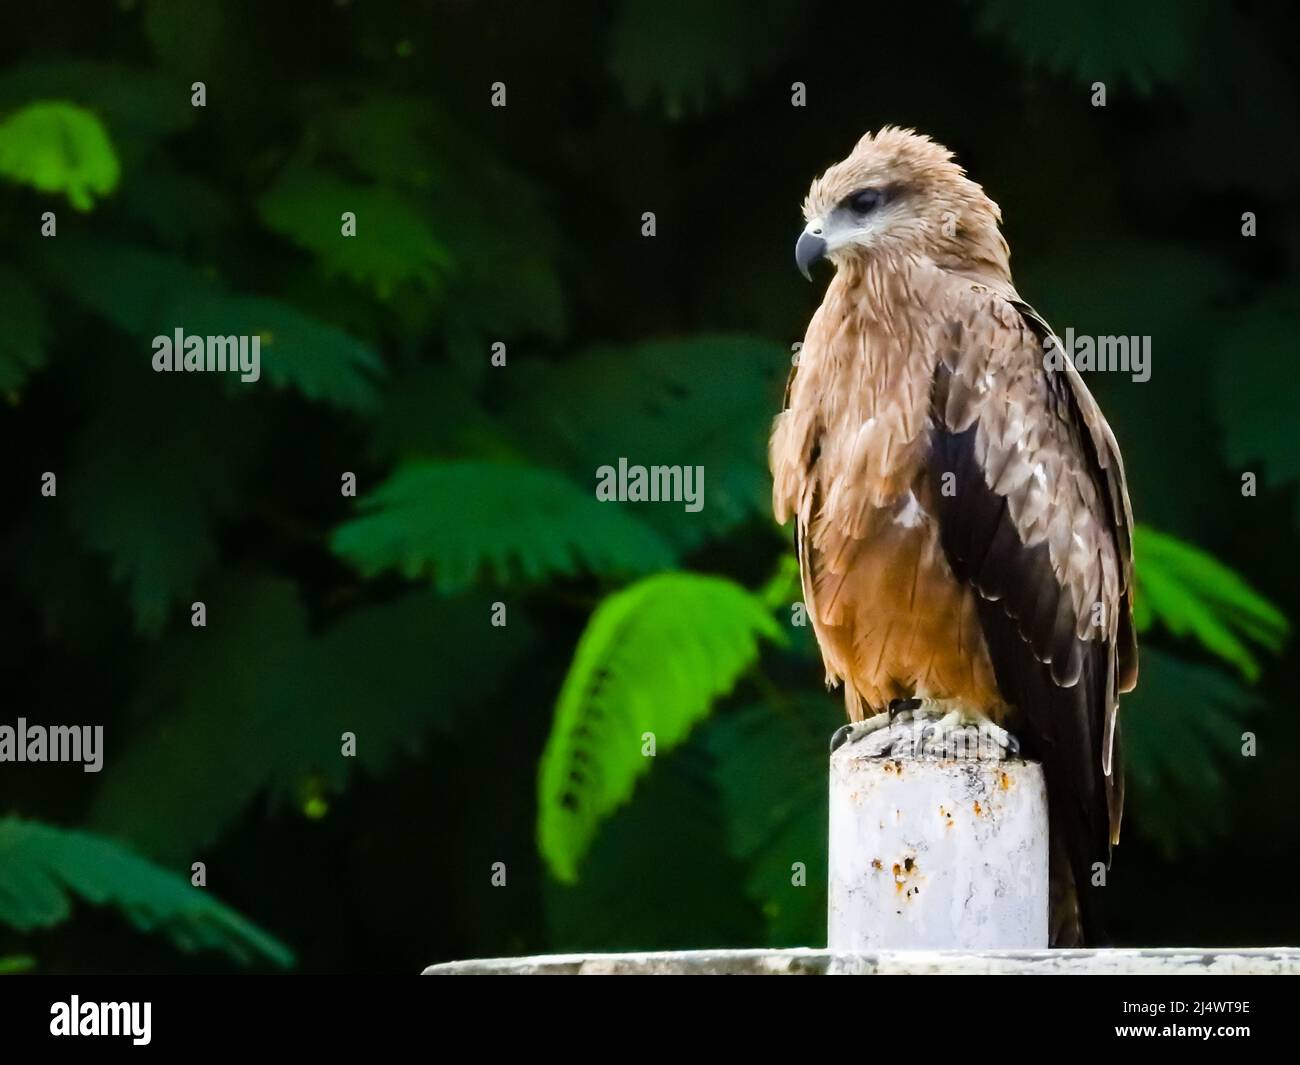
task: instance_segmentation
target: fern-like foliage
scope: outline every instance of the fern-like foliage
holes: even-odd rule
[[[367,411],[376,404],[374,377],[382,372],[382,363],[372,347],[278,299],[230,294],[220,282],[176,256],[113,240],[67,236],[42,246],[42,263],[54,282],[67,288],[80,302],[130,334],[147,339],[181,329],[189,336],[260,336],[260,372],[265,381],[253,386],[225,377],[226,388],[244,394],[263,385],[295,389],[306,397],[351,410]],[[152,373],[147,346],[141,354],[141,373]]]
[[[771,68],[787,55],[806,16],[802,5],[745,2],[741,0],[714,0],[708,4],[685,0],[622,0],[611,30],[609,67],[630,101],[637,107],[657,103],[671,119],[700,114],[739,95],[753,79]]]
[[[123,586],[139,632],[156,636],[178,603],[188,602],[200,578],[217,557],[213,528],[217,516],[232,509],[239,498],[238,484],[261,437],[250,407],[211,387],[211,382],[149,374],[109,377],[102,391],[104,402],[76,443],[66,494],[69,526],[80,543],[107,558],[112,579]]]
[[[1138,586],[1134,601],[1135,622],[1139,630],[1147,629],[1157,619],[1176,635],[1195,637],[1209,652],[1235,666],[1247,680],[1255,681],[1261,668],[1249,645],[1254,643],[1276,653],[1281,647],[1288,631],[1288,622],[1281,612],[1249,586],[1241,576],[1206,553],[1178,539],[1139,524],[1134,537],[1135,567]]]
[[[1191,0],[1153,0],[1139,5],[1113,0],[1090,3],[1067,3],[1054,6],[1050,20],[1041,17],[1043,11],[1029,0],[979,0],[976,23],[992,37],[1006,42],[1033,64],[1044,66],[1058,74],[1091,82],[1127,81],[1146,94],[1157,85],[1173,81],[1187,73],[1211,6]]]
[[[762,918],[737,889],[745,880],[746,868],[731,854],[719,797],[707,752],[693,739],[656,762],[654,769],[639,785],[632,800],[610,815],[583,861],[580,881],[572,884],[545,877],[542,892],[552,949],[559,951],[598,951],[698,949],[700,943],[756,944],[762,941]]]
[[[162,139],[194,123],[196,112],[185,93],[176,91],[176,79],[161,72],[108,61],[77,59],[65,59],[15,64],[0,75],[0,108],[19,108],[34,101],[65,100],[94,109],[94,114],[102,117],[124,159],[137,158]]]
[[[648,342],[627,347],[604,346],[590,349],[559,365],[520,371],[508,418],[530,450],[544,454],[581,477],[624,456],[630,464],[700,466],[704,473],[703,508],[690,513],[680,505],[641,506],[636,513],[687,550],[724,533],[751,517],[770,513],[770,479],[765,460],[765,443],[789,365],[788,354],[780,345],[749,336],[724,334]]]
[[[1277,366],[1288,365],[1293,353],[1292,339],[1300,328],[1300,301],[1292,291],[1274,291],[1234,318],[1224,338],[1212,371],[1215,376],[1214,401],[1229,463],[1244,471],[1258,471],[1261,484],[1281,490],[1300,481],[1300,406],[1288,389],[1279,387]],[[1298,494],[1294,520],[1300,525],[1300,498]]]
[[[520,333],[559,338],[567,327],[566,295],[556,268],[563,242],[550,205],[538,185],[497,158],[483,137],[455,122],[431,98],[376,95],[359,102],[349,92],[333,107],[322,107],[310,125],[303,152],[317,166],[319,153],[337,156],[405,204],[418,204],[420,217],[436,237],[441,303],[438,307],[442,333],[450,349],[477,358],[487,338],[498,339]],[[403,240],[401,258],[410,260],[416,251],[407,238]],[[420,307],[431,303],[425,293],[418,292]]]
[[[389,298],[399,284],[412,283],[425,290],[436,287],[449,264],[449,254],[414,201],[393,190],[345,182],[333,175],[315,170],[295,169],[283,174],[259,202],[259,211],[267,225],[317,255],[327,275],[341,275],[372,288],[381,299]],[[351,212],[357,218],[355,235],[341,237],[342,213]]]
[[[581,638],[558,699],[554,721],[539,770],[539,847],[555,877],[571,882],[602,821],[631,795],[636,781],[652,764],[643,752],[646,733],[653,733],[656,753],[672,750],[757,659],[760,637],[779,641],[782,635],[760,600],[741,586],[725,579],[683,572],[649,577],[607,598],[593,614]]]
[[[580,572],[617,576],[634,575],[669,567],[675,558],[670,548],[652,529],[624,512],[617,503],[601,502],[558,473],[524,465],[463,461],[413,463],[402,468],[358,505],[363,514],[335,530],[332,549],[368,575],[394,569],[409,577],[431,576],[444,594],[458,591],[485,574],[502,584],[575,575]]]
[[[15,393],[30,373],[44,364],[46,356],[45,351],[49,328],[49,317],[43,301],[34,288],[15,268],[0,262],[0,290],[5,293],[5,327],[0,339],[0,395]]]
[[[163,642],[149,663],[134,715],[139,723],[104,777],[89,818],[95,828],[132,841],[153,856],[179,857],[214,841],[260,796],[274,809],[290,808],[307,796],[342,792],[357,764],[376,775],[400,757],[420,751],[432,733],[452,731],[462,706],[497,694],[532,634],[526,617],[515,608],[508,627],[491,627],[487,602],[440,599],[425,589],[389,603],[355,609],[318,634],[309,631],[307,615],[291,583],[262,577],[237,577],[208,597],[208,627],[184,632]],[[355,758],[343,755],[343,733],[355,737]],[[438,633],[457,632],[455,644],[442,647]]]
[[[241,202],[215,181],[210,173],[196,173],[180,167],[166,157],[154,155],[146,172],[133,174],[131,180],[124,182],[115,199],[115,209],[120,210],[125,225],[133,236],[149,236],[163,246],[180,250],[209,246],[238,227],[241,217]]]
[[[262,957],[284,967],[294,963],[290,949],[217,900],[205,889],[195,889],[179,876],[157,867],[111,839],[15,817],[0,818],[0,921],[22,932],[52,927],[70,918],[73,896],[95,905],[115,905],[138,930],[162,933],[183,951],[218,950],[245,964]]]
[[[715,717],[701,730],[701,740],[713,756],[715,778],[721,798],[730,850],[746,867],[745,892],[765,917],[768,946],[795,946],[818,942],[825,932],[827,873],[826,807],[828,788],[827,739],[844,718],[839,699],[811,695],[792,704],[747,706]]]
[[[64,194],[76,210],[90,211],[97,197],[108,196],[118,185],[120,165],[107,131],[96,115],[86,109],[67,102],[44,102],[29,105],[0,122],[0,176],[31,186],[43,192]]]
[[[1124,697],[1121,713],[1127,779],[1131,793],[1132,820],[1139,832],[1171,855],[1186,847],[1202,847],[1224,833],[1232,819],[1232,803],[1227,774],[1231,762],[1241,763],[1242,734],[1246,718],[1262,708],[1260,699],[1218,669],[1183,662],[1155,648],[1143,649],[1141,680],[1134,692]]]

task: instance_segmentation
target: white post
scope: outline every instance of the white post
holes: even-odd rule
[[[851,741],[832,753],[830,771],[828,946],[831,951],[873,951],[893,949],[986,950],[1036,949],[1048,946],[1048,828],[1046,790],[1040,765],[1019,760],[900,758],[874,753],[879,744]]]

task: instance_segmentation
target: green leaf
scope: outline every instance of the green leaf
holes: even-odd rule
[[[1130,815],[1138,831],[1172,855],[1185,846],[1202,847],[1225,833],[1231,821],[1231,792],[1224,775],[1231,759],[1240,759],[1244,719],[1261,708],[1260,700],[1216,669],[1185,663],[1155,648],[1143,649],[1141,680],[1134,692],[1124,697],[1121,713],[1126,777],[1132,796]]]
[[[805,658],[820,662],[821,655],[813,627],[808,621],[798,561],[793,553],[786,553],[781,556],[773,574],[757,593],[767,608],[776,615],[778,621],[789,628],[788,649]]]
[[[519,580],[534,582],[585,572],[622,577],[671,566],[674,554],[654,532],[613,504],[600,502],[558,473],[526,466],[501,463],[456,461],[420,463],[404,466],[358,505],[363,514],[336,529],[332,549],[368,575],[396,569],[407,577],[432,576],[439,590],[447,594],[466,587],[485,574],[503,585]]]
[[[378,400],[372,377],[382,372],[382,364],[372,346],[281,301],[261,297],[215,295],[206,300],[179,308],[177,324],[189,335],[260,336],[261,374],[275,387],[293,389],[309,399],[360,412],[372,411]],[[251,387],[241,382],[237,387],[241,390]]]
[[[247,965],[260,956],[286,968],[294,963],[288,948],[228,907],[215,900],[207,890],[192,887],[183,878],[155,866],[114,841],[99,836],[14,817],[0,818],[0,921],[22,932],[56,926],[70,917],[72,895],[95,905],[111,905],[120,909],[137,930],[162,933],[183,951],[218,950]]]
[[[511,606],[508,625],[491,625],[491,603],[485,598],[442,599],[423,589],[388,602],[360,607],[346,614],[313,640],[303,684],[321,724],[303,746],[302,758],[315,760],[326,786],[341,792],[346,785],[350,760],[337,758],[339,734],[346,729],[358,735],[357,762],[374,776],[387,771],[403,755],[418,755],[426,749],[430,735],[445,735],[469,724],[464,715],[467,709],[492,706],[511,682],[521,658],[534,639],[534,630],[521,605]]]
[[[521,368],[506,419],[532,451],[552,457],[580,478],[591,477],[592,471],[625,457],[630,465],[703,467],[703,508],[691,513],[680,503],[630,504],[639,517],[688,550],[756,515],[770,515],[771,481],[766,462],[766,443],[789,367],[788,352],[772,342],[745,336],[705,335],[688,339],[648,342],[625,348],[594,347],[561,364],[539,369]]]
[[[41,243],[38,262],[51,281],[67,290],[82,304],[126,332],[142,338],[169,332],[180,324],[178,317],[185,305],[208,299],[220,291],[216,280],[174,255],[115,240],[71,234]],[[151,353],[147,347],[142,353],[142,365],[148,366]]]
[[[1046,18],[1042,8],[1031,0],[980,0],[975,22],[987,36],[1005,41],[1028,60],[1061,75],[1075,77],[1087,83],[1128,81],[1145,96],[1157,85],[1175,81],[1191,71],[1191,61],[1209,9],[1203,0],[1152,0],[1139,4],[1110,0],[1056,4]]]
[[[120,171],[118,159],[106,130],[97,117],[88,110],[66,102],[33,103],[0,122],[0,175],[43,192],[65,194],[73,207],[81,211],[90,211],[96,198],[108,195],[117,187]]]
[[[207,599],[207,628],[187,629],[161,643],[148,665],[133,710],[136,723],[130,736],[111,753],[88,818],[93,828],[131,841],[150,855],[177,860],[191,848],[210,845],[296,753],[293,746],[315,711],[299,686],[306,652],[306,615],[290,582],[280,580],[243,578],[226,582]]]
[[[1208,554],[1173,537],[1139,524],[1134,533],[1135,568],[1138,588],[1135,597],[1135,622],[1142,631],[1158,618],[1175,636],[1191,635],[1216,656],[1236,666],[1247,680],[1255,681],[1261,669],[1247,642],[1254,642],[1273,652],[1280,651],[1288,630],[1287,620],[1278,609],[1252,589],[1240,576]]]
[[[579,642],[558,700],[553,725],[540,765],[538,839],[542,855],[557,878],[572,883],[601,822],[630,796],[637,780],[652,764],[642,752],[645,733],[653,733],[657,753],[665,753],[681,742],[757,658],[760,637],[781,641],[782,635],[759,599],[730,580],[687,573],[670,573],[647,578],[607,598],[593,614]]]
[[[96,113],[103,115],[119,146],[138,156],[162,139],[192,124],[196,113],[189,100],[188,87],[179,85],[172,75],[130,67],[120,61],[100,61],[76,59],[34,62],[17,65],[0,74],[0,108],[22,106],[34,100],[67,100],[93,106]]]
[[[578,884],[563,883],[547,878],[542,885],[549,936],[548,949],[558,951],[609,951],[689,949],[718,945],[757,945],[761,940],[761,920],[736,889],[746,871],[728,851],[723,820],[707,757],[692,744],[666,757],[642,785],[631,803],[614,813],[594,843]]]
[[[517,609],[506,628],[491,627],[489,604],[439,599],[426,592],[350,612],[318,636],[308,634],[306,614],[291,583],[277,579],[241,577],[209,598],[207,629],[189,630],[165,642],[149,665],[135,710],[139,724],[105,776],[90,815],[93,826],[131,840],[154,855],[183,855],[215,841],[254,800],[265,794],[273,810],[298,805],[304,793],[342,792],[358,764],[375,774],[386,771],[400,755],[418,752],[431,732],[452,730],[462,706],[492,697],[507,680],[532,631]],[[355,735],[355,758],[342,755],[344,731]],[[442,646],[448,632],[458,633],[454,645]]]
[[[478,359],[488,342],[521,335],[560,338],[567,327],[566,295],[556,268],[563,237],[556,224],[554,207],[534,182],[504,165],[476,132],[460,127],[426,97],[392,97],[379,94],[357,104],[350,93],[341,107],[319,109],[304,140],[309,150],[329,148],[383,188],[404,193],[403,202],[417,204],[440,245],[445,242],[449,267],[439,312],[443,337],[452,350]],[[430,300],[417,292],[420,308],[427,308]]]
[[[0,957],[0,975],[9,975],[28,971],[34,967],[36,963],[35,958],[29,955],[9,955]]]
[[[214,247],[240,224],[240,202],[209,175],[201,175],[182,170],[163,152],[153,152],[122,186],[115,203],[133,233],[146,232],[162,245],[178,249]]]
[[[1254,472],[1261,483],[1280,488],[1300,482],[1300,450],[1295,444],[1300,437],[1300,407],[1278,368],[1288,366],[1294,355],[1294,338],[1300,328],[1300,309],[1289,294],[1275,293],[1239,314],[1221,342],[1214,369],[1215,380],[1214,397],[1228,461],[1241,473]],[[1300,525],[1300,501],[1294,514]]]
[[[296,389],[308,398],[359,411],[371,410],[378,399],[372,377],[383,370],[381,360],[369,345],[276,299],[228,294],[220,282],[173,255],[110,240],[60,238],[43,251],[43,260],[52,279],[67,287],[83,303],[124,330],[139,337],[172,336],[179,327],[187,336],[260,336],[260,373],[272,386]],[[237,374],[217,374],[235,394],[245,394],[259,385],[240,381]],[[152,348],[141,352],[141,365],[151,371]]]
[[[412,283],[424,290],[437,289],[450,263],[449,253],[416,203],[394,190],[345,182],[326,172],[299,170],[286,171],[258,203],[259,212],[267,225],[316,255],[327,275],[341,275],[372,288],[380,298],[388,298],[400,284]],[[354,236],[342,236],[342,213],[351,212],[356,218],[356,231]]]
[[[209,79],[228,65],[229,57],[224,51],[227,15],[222,6],[198,0],[148,0],[142,15],[142,28],[151,48],[162,64],[185,73],[201,71],[203,76]]]
[[[350,96],[334,107],[318,109],[309,119],[308,142],[324,142],[343,156],[350,165],[379,184],[427,193],[436,182],[445,183],[451,166],[468,155],[469,168],[483,174],[487,149],[481,140],[467,140],[429,98],[397,97],[385,93],[370,95],[359,101]]]
[[[726,0],[698,3],[687,0],[622,0],[610,32],[609,67],[632,105],[641,107],[657,101],[671,119],[705,112],[718,103],[736,99],[754,78],[775,66],[789,52],[806,17],[803,6],[796,4]]]
[[[769,946],[805,946],[823,943],[826,929],[827,853],[828,738],[844,718],[838,699],[808,697],[786,707],[753,706],[716,716],[703,727],[700,738],[714,758],[715,778],[722,800],[731,852],[746,865],[745,891],[765,916]],[[802,865],[806,883],[796,884],[795,863]]]
[[[803,592],[799,563],[797,557],[792,553],[786,553],[780,557],[776,570],[759,591],[759,596],[767,607],[774,611],[801,600]]]
[[[151,372],[144,358],[137,374],[112,374],[101,407],[78,440],[68,481],[67,501],[72,531],[86,546],[110,559],[112,580],[124,586],[140,633],[157,635],[178,603],[189,603],[201,576],[216,558],[215,518],[233,510],[239,498],[239,485],[260,437],[248,408],[213,390],[210,382],[179,374],[174,380]]]
[[[16,393],[30,373],[44,365],[49,331],[48,315],[44,302],[36,291],[16,269],[6,264],[0,264],[0,291],[4,292],[5,308],[4,332],[0,337],[0,394]]]

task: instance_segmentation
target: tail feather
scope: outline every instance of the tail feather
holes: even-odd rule
[[[1000,689],[1015,709],[1011,725],[1026,755],[1043,763],[1050,810],[1050,858],[1053,889],[1053,929],[1059,928],[1064,941],[1095,946],[1106,942],[1097,869],[1109,867],[1111,842],[1110,812],[1114,776],[1107,778],[1102,768],[1102,735],[1096,724],[1105,719],[1098,709],[1106,696],[1106,666],[1109,650],[1100,640],[1084,643],[1079,681],[1067,688],[1053,681],[1050,664],[1038,662],[999,603],[982,601],[979,608],[983,631]],[[1121,771],[1116,735],[1115,770]]]

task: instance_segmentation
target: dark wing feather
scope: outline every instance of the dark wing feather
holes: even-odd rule
[[[1131,516],[1117,446],[1098,408],[1072,366],[1054,370],[1044,365],[1044,343],[1051,332],[1029,308],[974,287],[952,321],[933,385],[931,467],[942,545],[955,577],[975,588],[982,630],[1000,690],[1015,710],[1014,727],[1030,755],[1043,761],[1052,811],[1054,847],[1062,845],[1078,895],[1083,936],[1096,941],[1102,934],[1090,886],[1094,862],[1108,863],[1122,814],[1122,778],[1117,756],[1117,696],[1136,680],[1136,649],[1131,620]]]
[[[1076,424],[1086,428],[1085,444],[1089,465],[1107,509],[1107,516],[1115,532],[1117,549],[1122,567],[1120,593],[1122,598],[1116,644],[1117,662],[1117,690],[1121,693],[1133,690],[1137,683],[1138,663],[1136,636],[1132,621],[1133,560],[1132,539],[1133,518],[1123,465],[1117,442],[1099,407],[1073,365],[1064,359],[1065,366],[1058,374],[1068,386],[1063,390],[1068,407],[1067,416]],[[1049,326],[1029,305],[1019,301],[1010,301],[1042,347],[1051,344],[1060,346]]]

